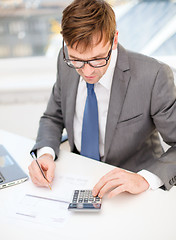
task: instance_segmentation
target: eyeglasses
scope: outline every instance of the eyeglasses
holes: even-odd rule
[[[67,65],[72,68],[76,69],[80,69],[83,68],[85,64],[89,64],[90,66],[94,68],[98,68],[106,66],[110,58],[112,50],[113,42],[112,44],[107,56],[108,57],[103,58],[99,58],[91,60],[86,61],[82,60],[74,60],[67,58],[66,57],[64,50],[64,39],[63,42],[63,58]]]

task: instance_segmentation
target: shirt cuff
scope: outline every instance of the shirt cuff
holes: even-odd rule
[[[50,147],[44,147],[37,150],[37,158],[38,158],[45,154],[51,154],[53,158],[54,161],[55,157],[55,153],[54,150]]]
[[[137,173],[146,179],[145,180],[149,183],[150,186],[149,189],[155,190],[162,186],[164,184],[160,178],[156,175],[146,170],[142,170]]]

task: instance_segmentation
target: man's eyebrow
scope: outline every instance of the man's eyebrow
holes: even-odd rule
[[[90,59],[86,59],[88,60],[90,60],[100,58],[104,58],[107,56],[104,54],[108,54],[107,53],[103,54],[101,53],[97,55]],[[85,59],[83,59],[76,57],[72,55],[69,55],[69,58],[76,60],[84,61]]]

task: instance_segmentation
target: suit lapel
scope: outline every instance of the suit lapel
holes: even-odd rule
[[[109,105],[106,128],[105,141],[105,146],[104,161],[106,160],[107,156],[113,137],[114,132],[118,122],[122,109],[125,98],[127,92],[128,86],[130,79],[130,75],[128,58],[126,50],[119,44],[118,45],[118,57],[114,73],[111,90],[111,95]]]
[[[77,91],[79,80],[79,76],[75,70],[71,70],[67,79],[68,79],[67,84],[67,89],[66,106],[66,122],[68,137],[70,143],[71,149],[72,151],[74,147],[74,137],[73,128],[73,124],[75,109],[76,99]],[[68,87],[69,86],[71,87]]]

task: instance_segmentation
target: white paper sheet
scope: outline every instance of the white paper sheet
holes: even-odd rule
[[[72,199],[73,191],[76,189],[84,189],[91,185],[87,178],[81,176],[67,175],[64,176],[58,176],[57,183],[59,183],[52,186],[52,192],[48,189],[35,187],[30,191],[21,193],[21,196],[18,196],[16,202],[17,203],[13,202],[13,206],[8,217],[25,222],[26,221],[36,224],[41,224],[49,227],[56,227],[54,228],[62,227],[63,225],[68,219],[70,215],[68,208],[69,203]]]
[[[35,223],[47,224],[48,226],[52,226],[56,225],[56,227],[66,221],[69,215],[69,213],[67,209],[69,204],[68,202],[57,199],[44,197],[28,194],[26,194],[17,205],[16,212],[16,217],[17,217],[24,220],[31,221]]]

